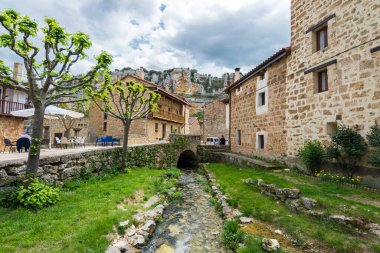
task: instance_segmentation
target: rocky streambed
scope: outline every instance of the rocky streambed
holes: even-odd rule
[[[201,176],[195,172],[187,171],[183,171],[180,180],[181,189],[183,192],[183,199],[170,203],[164,212],[162,221],[157,227],[152,237],[146,246],[141,249],[142,252],[151,253],[155,252],[160,253],[168,252],[172,253],[199,252],[226,252],[221,244],[220,235],[223,223],[223,219],[218,215],[210,201],[211,195],[205,191],[203,185],[197,182],[196,178]]]

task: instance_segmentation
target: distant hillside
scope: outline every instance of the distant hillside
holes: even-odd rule
[[[115,70],[114,75],[122,76],[126,74],[130,74],[140,76],[140,73],[144,72],[144,78],[176,94],[199,97],[208,96],[217,96],[223,94],[223,89],[234,81],[234,73],[225,73],[220,77],[216,77],[209,74],[199,74],[196,69],[184,68],[175,68],[161,71],[151,70],[147,70],[143,68],[137,69],[127,68],[120,69],[117,73]]]

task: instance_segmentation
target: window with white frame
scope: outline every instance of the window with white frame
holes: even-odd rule
[[[267,70],[257,77],[256,96],[256,113],[257,115],[264,114],[268,112],[268,84],[269,74]]]

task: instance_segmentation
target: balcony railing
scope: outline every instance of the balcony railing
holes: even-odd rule
[[[13,111],[22,110],[27,109],[32,107],[28,104],[16,102],[11,101],[3,100],[0,99],[0,115],[11,115],[10,113]]]
[[[154,112],[152,113],[152,117],[155,118],[163,119],[169,121],[175,122],[177,123],[184,124],[185,122],[185,117],[181,115],[175,114],[174,113],[161,110],[160,111]]]

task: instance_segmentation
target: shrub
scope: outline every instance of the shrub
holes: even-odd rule
[[[17,199],[18,194],[17,189],[18,188],[12,188],[11,190],[6,192],[3,197],[0,201],[0,206],[8,208],[13,207],[15,207],[19,205],[19,203]]]
[[[236,250],[239,244],[243,242],[244,236],[244,235],[243,231],[239,230],[239,225],[237,221],[233,220],[226,220],[223,226],[222,239],[223,244],[229,248],[233,250]]]
[[[312,140],[314,141],[307,141],[303,147],[298,151],[298,155],[306,166],[308,170],[311,175],[315,175],[316,173],[320,172],[321,168],[321,167],[326,161],[326,153],[323,145],[320,141],[316,140]]]
[[[25,207],[36,208],[41,208],[46,206],[55,204],[56,202],[60,200],[60,190],[58,187],[54,187],[46,184],[42,181],[38,179],[34,179],[26,189],[23,185],[17,190],[17,199],[20,204]]]
[[[375,125],[371,127],[371,131],[370,132],[367,136],[368,143],[374,148],[374,153],[370,155],[368,162],[372,165],[376,167],[380,167],[380,129],[379,125],[375,122]]]
[[[357,129],[351,129],[345,126],[340,126],[336,132],[331,138],[331,144],[327,151],[328,157],[331,160],[335,161],[339,167],[347,177],[352,178],[359,167],[357,165],[365,154],[367,150],[367,145],[363,137],[359,134]]]

